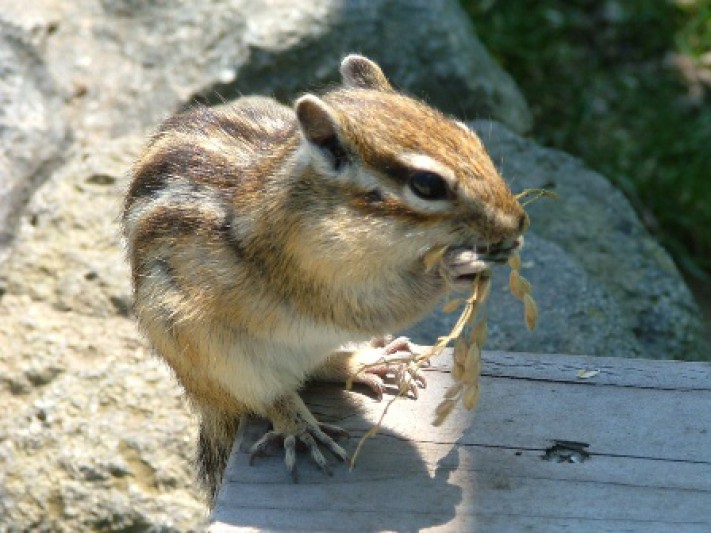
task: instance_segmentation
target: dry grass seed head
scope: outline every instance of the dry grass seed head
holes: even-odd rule
[[[526,294],[523,299],[524,307],[524,316],[526,325],[529,330],[533,330],[537,323],[538,313],[537,306],[530,294]]]
[[[522,266],[521,258],[519,252],[515,253],[509,257],[508,262],[509,267],[513,270],[520,271]]]
[[[510,291],[515,297],[522,300],[525,294],[524,286],[521,282],[521,277],[519,271],[511,269],[509,277],[509,287]]]
[[[444,398],[447,400],[451,400],[455,399],[460,394],[463,389],[464,385],[461,383],[456,383],[449,387],[445,393]]]
[[[478,384],[472,384],[467,387],[465,391],[462,399],[464,407],[469,410],[473,409],[477,406],[479,397],[479,389]]]
[[[435,410],[435,413],[437,417],[443,416],[445,417],[450,414],[454,407],[455,407],[456,403],[453,399],[446,399],[439,404]]]
[[[477,345],[482,349],[488,334],[488,324],[485,316],[473,327],[471,335],[470,342]]]
[[[455,362],[452,368],[452,377],[455,382],[461,382],[464,376],[465,369],[464,364]]]
[[[469,349],[469,344],[464,337],[460,337],[456,342],[454,349],[454,359],[455,363],[464,364],[466,359],[466,355]]]
[[[466,377],[478,376],[478,372],[480,368],[481,351],[480,347],[476,344],[472,344],[469,348],[466,358],[465,363],[465,371]]]

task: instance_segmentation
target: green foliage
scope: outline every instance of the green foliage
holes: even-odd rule
[[[519,84],[527,98],[535,120],[534,136],[541,142],[577,155],[621,187],[652,231],[659,236],[683,269],[701,276],[711,274],[711,106],[708,101],[708,88],[694,76],[705,68],[705,76],[711,76],[711,44],[711,3],[707,0],[652,1],[648,0],[523,0],[515,2],[462,0],[462,4],[471,16],[482,41]]]

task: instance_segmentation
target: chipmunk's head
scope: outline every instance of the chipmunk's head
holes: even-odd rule
[[[340,208],[328,211],[333,224],[340,217],[341,230],[351,224],[353,240],[363,236],[364,243],[375,249],[380,245],[405,258],[421,258],[433,247],[447,246],[450,251],[446,257],[453,268],[451,278],[468,279],[494,262],[505,261],[509,254],[521,245],[523,233],[528,225],[527,215],[497,171],[479,138],[463,124],[449,118],[419,101],[395,92],[377,65],[363,56],[349,55],[341,64],[343,87],[320,96],[306,95],[297,100],[295,108],[303,138],[300,159],[323,192],[322,197],[340,198]],[[348,222],[353,215],[366,219],[369,232],[362,232],[363,224]]]

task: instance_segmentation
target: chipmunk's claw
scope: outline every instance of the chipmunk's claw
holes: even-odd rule
[[[414,364],[416,356],[421,352],[420,347],[412,343],[405,337],[399,337],[394,339],[390,336],[374,338],[370,345],[383,351],[378,365],[372,366],[356,375],[353,381],[367,386],[373,391],[377,400],[381,401],[386,390],[385,379],[391,377],[398,390],[412,395],[415,400],[419,397],[418,388],[426,388],[426,380],[419,366]]]
[[[283,447],[285,454],[284,460],[286,467],[294,482],[298,482],[298,471],[296,465],[296,455],[297,447],[303,447],[309,451],[312,459],[326,475],[332,476],[332,471],[325,457],[319,447],[319,443],[323,446],[337,458],[344,463],[348,460],[348,455],[342,447],[335,442],[334,438],[340,438],[349,435],[346,431],[338,426],[327,424],[319,424],[315,426],[307,426],[294,433],[287,433],[280,431],[269,431],[250,447],[250,465],[254,465],[255,458],[267,455],[267,450],[276,444]]]

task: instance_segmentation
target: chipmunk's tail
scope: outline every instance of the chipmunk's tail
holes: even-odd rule
[[[216,496],[222,481],[229,457],[231,453],[236,434],[243,418],[208,406],[199,405],[200,423],[196,462],[199,477],[208,495],[210,508],[214,507]]]

